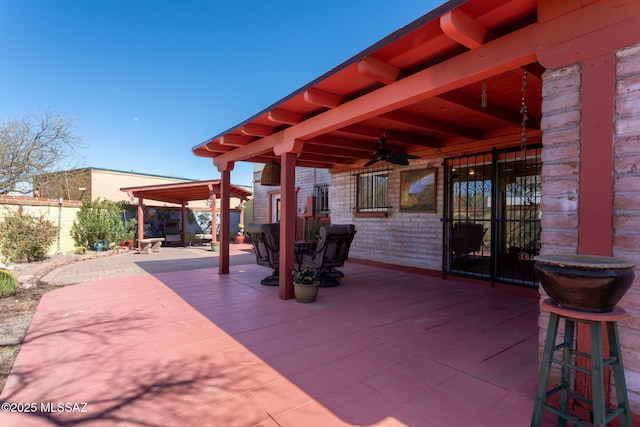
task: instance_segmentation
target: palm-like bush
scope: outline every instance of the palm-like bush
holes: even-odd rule
[[[19,286],[19,282],[17,278],[13,273],[9,271],[4,269],[0,269],[0,297],[5,297],[15,295]]]

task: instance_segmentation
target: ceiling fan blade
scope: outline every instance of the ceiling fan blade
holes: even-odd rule
[[[378,140],[380,145],[380,147],[373,153],[375,157],[374,159],[368,161],[364,166],[366,167],[374,164],[380,161],[385,161],[389,163],[400,165],[409,165],[408,159],[418,159],[421,157],[416,155],[403,153],[393,153],[391,149],[384,147],[387,140],[386,137],[383,137]]]
[[[386,159],[387,162],[398,165],[409,165],[409,164],[408,160],[400,158],[398,158],[390,156],[390,157]]]
[[[379,158],[383,158],[391,154],[391,150],[386,148],[381,148],[376,150],[375,150],[373,154],[377,157]]]
[[[409,165],[408,159],[406,154],[402,153],[393,153],[388,156],[387,156],[386,160],[391,163],[401,165]]]
[[[421,157],[416,155],[404,153],[393,153],[389,155],[397,159],[418,159]]]
[[[367,167],[372,165],[376,163],[381,160],[379,158],[375,158],[375,159],[370,160],[366,163],[365,163],[364,167]]]

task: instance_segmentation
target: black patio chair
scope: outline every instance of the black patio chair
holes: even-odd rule
[[[343,266],[348,256],[348,252],[353,236],[348,227],[342,226],[323,226],[320,230],[320,235],[316,251],[311,254],[304,255],[301,264],[303,268],[309,266],[315,270],[321,286],[337,286],[339,283],[338,278],[342,276],[332,276],[332,269]]]
[[[458,256],[465,256],[481,250],[484,237],[486,231],[481,223],[462,222],[454,224],[452,231],[451,242],[451,252]]]
[[[279,249],[280,227],[280,223],[272,223],[270,224],[250,224],[245,227],[245,233],[252,243],[254,250],[257,264],[274,269],[271,275],[261,280],[261,285],[272,286],[277,286],[279,283]]]
[[[351,244],[354,238],[357,231],[355,229],[355,225],[351,224],[333,224],[332,227],[345,227],[349,232],[351,236],[347,246],[346,251],[345,261],[348,260],[349,252]],[[336,279],[344,277],[344,273],[332,266],[327,273],[328,276]]]

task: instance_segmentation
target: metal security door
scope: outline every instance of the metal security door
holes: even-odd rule
[[[445,200],[443,271],[447,273],[531,286],[537,286],[533,270],[533,257],[539,253],[540,243],[540,206],[541,170],[540,147],[526,150],[497,151],[445,160],[445,186],[447,193]]]
[[[447,191],[444,224],[444,272],[448,273],[490,279],[492,275],[491,240],[492,216],[491,202],[494,172],[493,165],[493,157],[491,153],[445,160],[445,187]]]
[[[526,285],[537,285],[533,268],[533,258],[540,252],[541,212],[540,208],[541,190],[541,147],[525,151],[521,151],[497,153],[497,171],[496,200],[494,217],[495,249],[495,278],[500,281]]]

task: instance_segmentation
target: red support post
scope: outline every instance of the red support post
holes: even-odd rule
[[[579,231],[578,252],[582,254],[612,256],[613,246],[613,157],[616,73],[616,60],[614,52],[582,62],[582,106],[579,193]],[[576,372],[576,390],[580,395],[592,398],[591,376],[580,372]],[[578,324],[577,333],[577,350],[590,353],[590,339],[589,328],[582,324]],[[575,408],[577,417],[588,419],[590,408],[578,400]],[[589,369],[591,362],[588,358],[577,357],[576,364]],[[608,404],[610,400],[610,388],[605,386],[605,400]],[[605,373],[605,384],[610,384],[610,373],[607,369]],[[605,356],[608,357],[608,345],[605,338]]]
[[[185,230],[186,208],[186,204],[183,200],[181,207],[181,229],[180,233],[181,237],[181,243],[184,247],[185,243]]]
[[[143,239],[144,239],[144,210],[143,199],[140,195],[138,198],[137,216],[138,220],[137,226],[138,230],[138,250],[140,250],[140,246],[139,241]]]
[[[297,198],[295,178],[296,158],[296,154],[291,152],[281,153],[281,202],[282,206],[280,226],[280,257],[279,264],[280,268],[279,283],[279,295],[281,299],[289,299],[294,297],[293,280],[292,272],[295,264],[294,245],[295,241],[297,216]]]
[[[219,265],[219,274],[229,274],[230,259],[229,261],[230,251],[229,245],[230,241],[230,200],[231,196],[230,173],[234,166],[234,163],[227,163],[225,169],[221,170],[220,193],[221,205],[220,210],[221,214],[220,223],[220,242]],[[211,233],[215,233],[215,229],[213,229]]]

